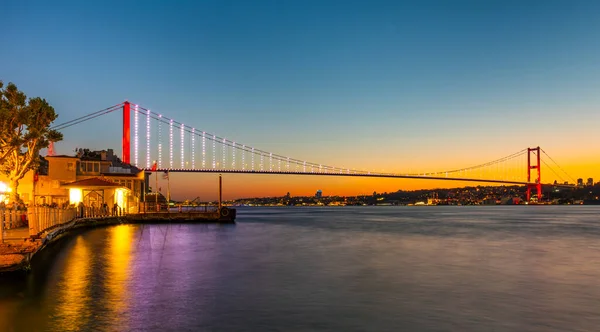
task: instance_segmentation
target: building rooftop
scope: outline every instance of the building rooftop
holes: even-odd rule
[[[75,159],[79,159],[79,158],[75,156],[62,155],[58,155],[52,156],[48,155],[43,158],[66,158]]]
[[[106,188],[113,187],[111,188],[118,187],[124,187],[111,181],[106,180],[95,177],[97,178],[92,178],[76,181],[62,185],[61,187],[68,188]]]

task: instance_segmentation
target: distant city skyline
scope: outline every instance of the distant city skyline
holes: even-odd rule
[[[508,1],[431,1],[424,3],[398,3],[394,1],[285,1],[179,2],[175,4],[115,1],[58,3],[32,2],[10,2],[3,6],[5,32],[0,37],[4,49],[0,54],[1,81],[14,83],[29,96],[41,96],[57,109],[58,124],[127,100],[206,130],[268,151],[328,165],[376,171],[397,172],[412,170],[427,172],[476,165],[529,147],[542,146],[572,177],[600,179],[599,125],[600,43],[596,35],[600,3],[589,1],[512,2]],[[295,195],[314,195],[316,188],[333,195],[357,195],[366,193],[466,185],[462,183],[415,180],[359,179],[329,177],[246,175],[225,175],[225,198],[283,195],[290,190]],[[64,141],[56,144],[57,154],[72,154],[76,146],[96,150],[112,148],[120,155],[121,118],[116,113],[64,130]],[[197,196],[216,197],[216,174],[178,174],[170,177],[179,199]],[[542,172],[543,182],[554,182],[555,174]]]

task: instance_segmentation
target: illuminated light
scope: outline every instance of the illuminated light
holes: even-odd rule
[[[290,165],[290,159],[291,158],[287,157],[287,171],[289,171]]]
[[[242,170],[245,170],[245,155],[246,149],[245,145],[242,145]]]
[[[206,155],[206,140],[205,133],[203,130],[202,135],[202,168],[206,168],[206,159],[205,161]]]
[[[223,138],[222,145],[222,168],[226,168],[226,155],[227,149],[226,140],[227,139]]]
[[[191,158],[192,164],[192,169],[195,169],[195,128],[192,128],[191,139],[191,146],[192,154]]]
[[[252,148],[251,151],[251,160],[252,158],[251,163],[252,171],[254,171],[254,154],[255,156],[254,148]]]
[[[183,123],[181,123],[180,126],[180,132],[181,158],[180,162],[181,164],[181,168],[183,169],[185,165],[184,153],[185,153],[184,141],[185,135],[185,127]]]
[[[171,119],[169,123],[169,159],[170,157],[169,164],[169,168],[173,168],[173,120]]]
[[[146,168],[150,168],[150,163],[151,155],[150,151],[151,125],[150,127],[151,111],[147,109],[146,128]]]
[[[78,203],[83,201],[83,198],[82,189],[78,188],[70,188],[69,191],[69,203],[72,204],[78,204]],[[1,188],[0,190],[1,192]]]
[[[263,166],[264,156],[261,150],[260,155],[260,171],[263,171]]]
[[[272,153],[270,153],[269,156],[269,171],[272,171]]]
[[[158,117],[159,118],[158,123],[158,168],[162,168],[162,134],[161,129],[162,115],[159,114]]]
[[[303,164],[303,172],[306,173],[306,161],[304,161]]]
[[[236,145],[235,147],[236,143],[234,141],[232,144],[232,169],[235,169],[236,167],[236,161],[235,157],[236,158],[235,154],[236,150]]]
[[[116,190],[115,188],[115,202],[119,207],[127,209],[125,197],[126,197],[126,189],[121,188],[117,188]]]
[[[213,143],[212,160],[213,158],[212,164],[212,168],[215,169],[216,167],[216,135],[213,135]]]
[[[278,170],[280,173],[281,169],[281,159],[278,158]]]
[[[139,112],[138,105],[135,105],[134,112],[134,163],[137,167],[138,163],[138,146],[139,142],[138,131],[138,123],[139,119],[138,112]]]

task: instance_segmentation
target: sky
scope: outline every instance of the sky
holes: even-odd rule
[[[128,100],[197,128],[273,153],[329,165],[384,172],[427,172],[467,167],[496,159],[529,147],[541,146],[572,178],[600,178],[599,90],[600,84],[600,1],[349,1],[13,1],[2,3],[0,43],[0,81],[13,82],[28,95],[44,97],[59,112],[58,124]],[[351,195],[465,185],[461,183],[417,180],[251,175],[225,175],[225,198],[314,194],[320,188],[324,195]],[[64,141],[55,144],[58,154],[71,154],[76,147],[121,151],[121,114],[113,113],[63,131]],[[214,198],[217,191],[215,174],[171,174],[173,198]],[[558,178],[543,168],[543,183]]]

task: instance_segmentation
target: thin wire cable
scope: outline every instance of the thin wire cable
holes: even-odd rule
[[[288,163],[288,165],[293,165],[297,167],[302,166],[318,167],[323,170],[324,173],[338,173],[342,171],[342,168],[309,162],[272,153],[251,147],[251,146],[235,144],[231,141],[225,139],[225,138],[206,132],[205,135],[201,135],[198,131],[192,133],[192,128],[184,125],[182,123],[164,116],[160,118],[153,116],[152,119],[168,124],[171,120],[173,124],[181,126],[183,125],[183,130],[186,131],[192,135],[196,135],[200,137],[204,137],[214,143],[218,143],[224,147],[227,146],[244,152],[248,152],[259,157],[265,154],[272,155],[273,159],[277,161],[284,161]],[[525,153],[527,149],[523,149],[510,155],[485,163],[469,167],[447,171],[435,172],[431,174],[436,174],[454,173],[468,171],[513,159]],[[344,169],[347,173],[362,174],[380,174],[380,173],[354,169]],[[142,107],[139,107],[140,110],[148,110]],[[417,175],[413,174],[407,174],[410,175]],[[388,173],[391,175],[394,173]]]
[[[103,110],[91,113],[87,115],[66,122],[55,126],[50,128],[53,130],[61,130],[81,123],[112,112],[119,109],[122,104],[120,105],[116,105],[110,108],[107,108]]]
[[[555,165],[566,175],[573,180],[576,184],[576,181],[572,176],[562,169],[562,167],[550,156],[542,149],[540,147],[540,149]]]
[[[541,161],[561,180],[561,182],[564,182],[564,178],[563,178],[557,173],[556,172],[547,162],[542,159]]]

